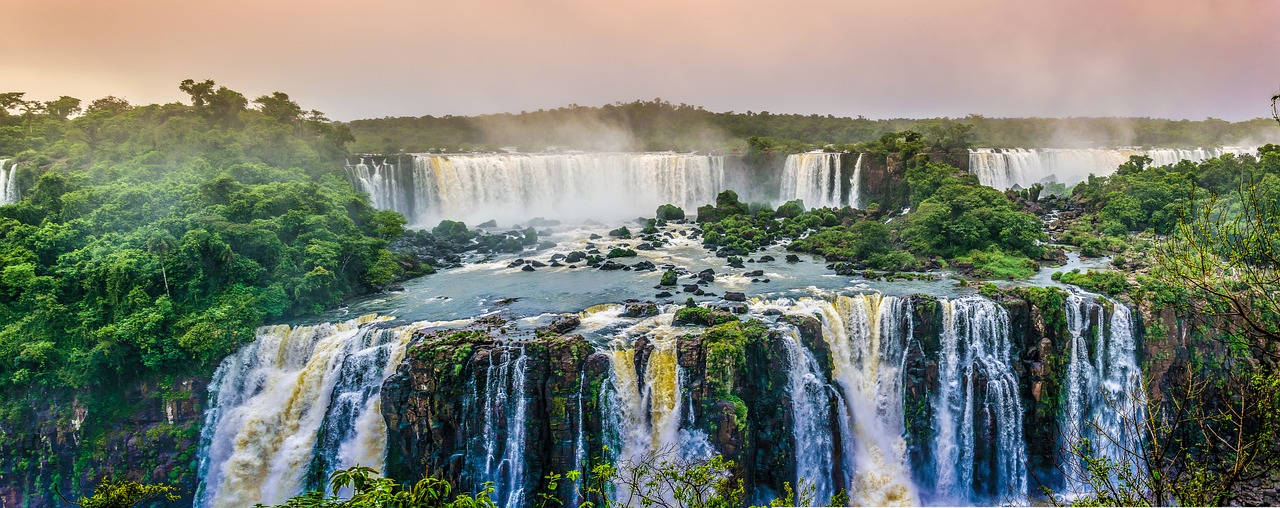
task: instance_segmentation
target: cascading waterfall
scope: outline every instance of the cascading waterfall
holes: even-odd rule
[[[852,196],[846,197],[847,187],[842,173],[840,153],[818,152],[809,152],[788,155],[784,163],[780,196],[782,200],[802,199],[806,207],[841,207],[847,205],[856,205],[857,184],[855,179]],[[860,178],[861,156],[855,170]]]
[[[970,150],[969,159],[970,172],[978,177],[980,184],[1000,189],[1008,189],[1016,185],[1025,188],[1050,178],[1065,184],[1072,184],[1085,180],[1089,175],[1108,176],[1133,155],[1145,155],[1151,158],[1154,166],[1175,164],[1183,160],[1198,162],[1228,154],[1241,155],[1256,153],[1256,149],[1245,147],[1220,147],[1209,149],[1096,149],[1001,149],[979,148]]]
[[[356,183],[360,189],[369,194],[372,206],[378,209],[385,209],[397,211],[409,217],[414,217],[414,197],[410,189],[403,186],[401,180],[398,176],[398,165],[384,161],[380,162],[372,158],[365,157],[355,164],[347,163],[346,167],[349,175]]]
[[[911,340],[912,319],[909,300],[875,294],[851,296],[836,296],[830,299],[801,298],[788,312],[820,316],[823,338],[830,350],[833,382],[840,388],[833,391],[843,460],[838,466],[848,484],[826,487],[822,481],[831,479],[835,464],[827,473],[805,479],[817,482],[818,490],[834,492],[835,488],[845,488],[856,505],[911,505],[918,501],[906,458],[903,413],[903,365],[907,345]],[[824,441],[830,434],[826,429],[818,430],[821,424],[808,421],[816,395],[808,392],[803,402],[794,401],[796,442]],[[803,362],[797,363],[788,343],[791,362],[792,391],[796,389],[796,378],[807,379],[814,372]],[[803,466],[798,455],[797,470]],[[806,380],[806,391],[813,389]]]
[[[502,502],[502,506],[523,506],[530,487],[530,479],[526,469],[527,407],[528,403],[525,396],[528,360],[522,347],[508,347],[490,353],[483,394],[483,431],[473,438],[473,445],[481,449],[472,457],[484,457],[483,462],[474,461],[475,477],[481,482],[492,482],[495,490],[491,497]]]
[[[863,208],[861,187],[862,179],[863,161],[864,153],[858,153],[854,169],[851,180],[851,189],[849,194],[848,205],[854,208]]]
[[[935,494],[950,502],[1022,500],[1026,498],[1028,481],[1026,445],[1022,428],[1022,410],[1012,358],[1008,315],[1002,307],[985,298],[968,297],[940,302],[943,312],[939,365],[940,386],[933,404],[935,409],[934,471]]]
[[[799,486],[801,479],[813,483],[815,500],[828,500],[835,492],[834,470],[835,442],[830,427],[831,416],[830,411],[831,404],[830,387],[812,354],[801,343],[796,330],[788,329],[783,337],[789,360],[789,389],[791,400],[796,477],[792,481]]]
[[[210,384],[210,400],[202,433],[199,460],[200,485],[196,494],[196,505],[239,507],[259,503],[277,504],[304,489],[309,472],[322,478],[333,470],[360,464],[381,464],[387,440],[378,401],[381,385],[398,364],[407,343],[407,329],[385,329],[367,325],[376,320],[372,315],[350,321],[293,328],[281,325],[260,328],[257,339],[223,361]]]
[[[0,206],[17,203],[21,199],[17,187],[16,170],[17,172],[17,163],[12,164],[6,172],[4,166],[8,159],[0,159]]]
[[[1063,445],[1068,448],[1077,445],[1081,439],[1089,439],[1091,455],[1130,465],[1133,460],[1126,460],[1124,450],[1137,450],[1144,438],[1146,400],[1137,359],[1137,346],[1132,323],[1132,311],[1123,304],[1095,295],[1072,293],[1066,303],[1067,325],[1070,334],[1069,361],[1064,382],[1065,406],[1061,422]],[[1088,487],[1082,483],[1085,473],[1083,463],[1068,456],[1063,459],[1068,492],[1083,492]]]
[[[347,168],[350,174],[373,199],[375,207],[395,210],[404,214],[412,225],[428,226],[444,218],[471,222],[493,219],[505,222],[519,222],[535,216],[569,219],[622,219],[652,213],[657,206],[668,202],[689,210],[714,201],[725,185],[724,157],[678,153],[590,153],[586,154],[539,154],[413,155],[413,170],[399,169],[391,165],[378,166],[364,160]]]

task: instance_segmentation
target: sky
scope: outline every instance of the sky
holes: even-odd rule
[[[1280,0],[537,0],[366,0],[221,0],[213,2],[162,0],[2,0],[5,24],[0,30],[0,91],[25,91],[28,99],[49,100],[64,94],[89,100],[112,94],[137,104],[186,100],[176,86],[183,79],[212,79],[251,98],[283,90],[306,109],[318,109],[338,120],[400,116],[487,114],[660,98],[720,111],[822,114],[876,118],[914,118],[976,114],[992,117],[1144,116],[1170,118],[1242,120],[1270,115],[1270,96],[1280,92]]]

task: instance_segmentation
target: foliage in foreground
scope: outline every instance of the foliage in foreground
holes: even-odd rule
[[[148,484],[125,480],[116,480],[109,478],[105,478],[95,487],[93,496],[80,498],[77,502],[68,503],[85,508],[130,508],[144,502],[158,498],[173,502],[178,500],[178,490],[171,486],[160,484]]]
[[[537,493],[537,504],[545,508],[567,506],[582,508],[639,506],[667,508],[736,508],[745,505],[745,490],[742,480],[733,476],[734,462],[717,455],[703,459],[684,458],[674,449],[663,449],[643,456],[610,464],[599,464],[588,472],[570,471],[564,474],[551,474],[544,478],[546,490]],[[310,491],[294,497],[273,508],[387,508],[394,507],[489,508],[499,506],[489,497],[494,490],[489,484],[475,494],[458,492],[449,481],[438,476],[429,476],[407,487],[392,479],[380,477],[372,468],[357,466],[331,474],[327,496],[324,491]],[[815,505],[814,485],[801,479],[799,491],[785,482],[783,495],[770,502],[769,507]],[[555,495],[562,483],[573,484],[570,504]],[[842,488],[830,501],[829,506],[847,506],[850,499]]]

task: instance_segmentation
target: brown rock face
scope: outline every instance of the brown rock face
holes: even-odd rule
[[[544,335],[526,340],[504,341],[484,329],[427,333],[415,338],[397,372],[382,385],[382,408],[388,427],[387,475],[412,482],[429,473],[439,472],[459,482],[463,489],[476,490],[486,481],[501,477],[506,485],[523,485],[529,496],[540,490],[546,473],[563,473],[577,468],[578,436],[583,436],[585,450],[601,450],[598,389],[608,372],[608,358],[601,358],[581,336]],[[494,494],[500,505],[513,496],[507,488]],[[561,494],[567,498],[573,485],[561,482]],[[511,465],[517,461],[523,472]]]
[[[74,393],[49,393],[28,396],[31,417],[20,427],[0,429],[0,507],[21,506],[57,506],[63,504],[53,490],[55,486],[69,499],[91,494],[94,487],[108,474],[142,482],[164,482],[178,487],[184,495],[181,503],[190,504],[197,483],[195,458],[203,416],[202,408],[206,398],[207,379],[185,377],[171,380],[148,379],[125,387],[113,407],[121,413],[102,414],[85,406]],[[107,397],[99,392],[95,397]]]

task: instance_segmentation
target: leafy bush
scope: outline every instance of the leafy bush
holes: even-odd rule
[[[1055,272],[1052,277],[1053,280],[1078,286],[1087,290],[1115,296],[1127,293],[1131,287],[1127,277],[1124,273],[1110,270],[1089,270],[1082,273],[1078,268],[1068,272]]]
[[[681,208],[671,204],[663,204],[658,207],[656,213],[656,218],[662,220],[683,220],[685,217],[685,211]]]

